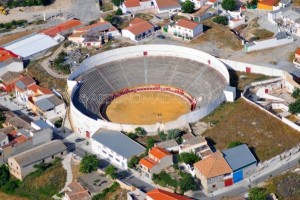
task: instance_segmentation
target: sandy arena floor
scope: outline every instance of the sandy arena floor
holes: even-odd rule
[[[113,100],[109,106],[107,107],[106,114],[109,120],[113,122],[126,124],[145,125],[154,124],[162,121],[164,123],[175,120],[180,116],[189,112],[190,112],[190,104],[184,99],[174,94],[164,92],[160,92],[144,91],[146,92],[132,93],[125,95]],[[158,116],[161,112],[162,117]]]

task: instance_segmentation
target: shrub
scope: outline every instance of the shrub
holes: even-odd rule
[[[159,137],[161,141],[165,141],[167,137],[166,133],[165,135],[163,131],[160,131],[158,134]]]
[[[221,5],[224,10],[228,10],[231,11],[235,10],[236,6],[236,1],[234,0],[223,0],[221,4]]]
[[[198,189],[198,186],[191,174],[185,173],[184,173],[181,175],[182,177],[179,182],[180,190],[182,194],[187,191],[191,190],[194,191]]]
[[[119,8],[118,8],[115,13],[115,15],[122,15],[123,13],[121,9]]]
[[[195,8],[195,4],[189,0],[188,0],[182,3],[182,11],[185,13],[193,13]]]
[[[182,153],[179,155],[179,160],[180,162],[184,162],[184,163],[192,165],[197,162],[201,160],[201,158],[197,155],[193,153],[189,153],[186,152]]]
[[[56,126],[54,127],[60,128],[62,125],[63,119],[61,118],[59,119],[56,121],[55,121],[54,125]]]
[[[292,97],[296,99],[299,99],[300,97],[300,89],[298,88],[297,88],[293,90]]]
[[[116,179],[117,177],[117,170],[113,165],[109,165],[105,170],[105,174],[112,178],[112,179]]]
[[[98,167],[99,163],[99,161],[96,155],[85,155],[81,161],[80,164],[79,172],[80,170],[80,172],[86,174],[84,173],[89,173],[93,171],[96,171]]]
[[[265,189],[264,188],[260,188],[256,187],[249,190],[249,200],[266,200],[267,198],[267,193]]]
[[[225,16],[216,16],[216,17],[212,19],[212,21],[218,24],[227,25],[228,25],[228,18]]]
[[[147,133],[145,129],[141,127],[137,127],[136,129],[135,127],[135,134],[142,136],[146,135]]]
[[[135,157],[132,157],[128,163],[128,167],[131,168],[135,168],[136,166],[139,162],[139,158],[137,156],[133,156]]]
[[[9,170],[7,166],[3,164],[3,165],[0,166],[0,186],[4,185],[9,179],[10,175]]]
[[[233,148],[237,146],[244,144],[243,143],[239,141],[232,141],[234,142],[230,142],[227,146],[227,148]]]
[[[159,185],[163,187],[170,186],[176,188],[178,186],[178,182],[174,179],[168,174],[164,171],[163,171],[158,174],[153,174],[153,178],[151,179],[155,182],[154,183]]]
[[[300,112],[300,99],[296,100],[294,103],[290,103],[289,106],[289,112],[291,112],[293,114],[299,114]]]
[[[132,139],[134,139],[138,138],[138,135],[134,133],[131,132],[127,134],[128,137]]]

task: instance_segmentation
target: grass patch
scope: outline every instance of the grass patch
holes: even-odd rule
[[[214,42],[216,42],[219,48],[224,48],[228,47],[233,50],[240,50],[243,48],[242,43],[240,40],[238,40],[237,36],[229,30],[229,28],[223,25],[218,24],[214,23],[211,19],[208,19],[203,21],[204,30],[204,34],[192,41],[191,43],[200,43],[209,41]]]
[[[275,193],[279,198],[280,199],[291,200],[300,199],[300,189],[299,191],[300,185],[300,175],[299,173],[295,173],[289,172],[284,174],[283,174],[273,178],[267,183],[266,188],[268,193]]]
[[[203,134],[217,149],[224,150],[231,141],[238,141],[247,144],[256,155],[259,160],[263,161],[271,158],[285,151],[284,150],[292,148],[300,142],[300,134],[298,132],[254,106],[248,103],[243,99],[239,99],[232,103],[227,103],[223,104],[211,114],[202,120],[207,123],[215,121],[219,122]]]
[[[29,200],[26,198],[20,197],[15,195],[11,195],[1,192],[0,193],[0,199],[3,200]]]
[[[149,14],[141,13],[136,13],[135,16],[136,17],[144,20],[149,22],[152,18],[153,20],[153,16]]]
[[[28,65],[27,69],[27,73],[26,74],[34,78],[38,83],[41,87],[47,88],[49,89],[54,88],[61,92],[63,92],[66,86],[66,80],[57,78],[50,75],[39,65],[37,61],[33,61]]]
[[[255,36],[256,38],[257,36],[258,40],[262,40],[272,38],[274,34],[274,33],[265,29],[256,29],[253,33]]]

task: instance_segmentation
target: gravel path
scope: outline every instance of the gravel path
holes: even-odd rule
[[[67,176],[65,185],[63,189],[60,191],[65,191],[70,183],[73,181],[73,176],[72,172],[71,165],[72,154],[68,153],[70,154],[66,155],[62,162],[64,168],[67,172]]]

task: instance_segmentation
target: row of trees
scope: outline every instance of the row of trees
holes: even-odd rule
[[[5,5],[7,7],[11,8],[18,7],[35,6],[45,6],[49,5],[55,1],[53,0],[8,0]]]
[[[70,67],[72,67],[68,64],[65,64],[64,62],[67,55],[67,53],[63,51],[62,51],[54,61],[52,67],[54,67],[58,72],[62,72],[64,74],[70,74],[71,70]]]

